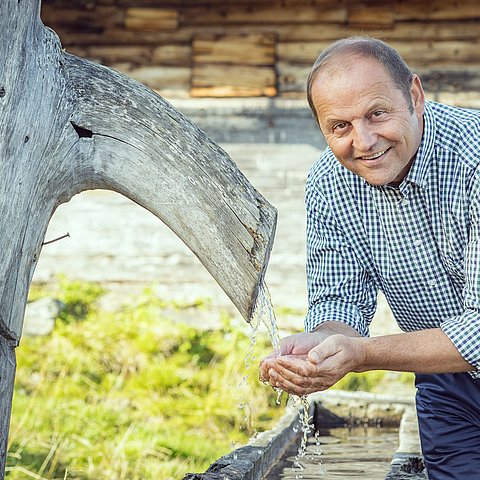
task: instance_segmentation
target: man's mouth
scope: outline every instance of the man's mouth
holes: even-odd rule
[[[378,158],[385,154],[389,149],[389,148],[386,149],[376,153],[369,156],[365,156],[359,157],[359,159],[364,160],[373,160]]]

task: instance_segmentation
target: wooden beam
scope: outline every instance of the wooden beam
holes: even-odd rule
[[[194,37],[202,34],[223,35],[235,35],[257,33],[275,35],[281,42],[304,41],[321,41],[330,42],[345,36],[368,34],[382,39],[386,41],[399,40],[430,40],[434,41],[447,40],[465,40],[478,41],[480,37],[480,22],[471,21],[457,22],[448,22],[440,21],[420,23],[410,22],[396,22],[394,28],[360,27],[354,25],[347,28],[344,23],[319,23],[314,26],[308,23],[276,24],[229,24],[225,25],[221,23],[214,25],[180,26],[175,32],[159,31],[130,31],[119,27],[111,28],[96,32],[88,31],[76,31],[53,24],[47,24],[55,29],[67,50],[70,46],[113,45],[117,46],[126,45],[147,45],[156,46],[164,44],[168,45],[174,43],[188,44]]]
[[[323,42],[320,41],[316,42],[279,42],[277,45],[277,57],[279,62],[289,63],[292,65],[312,65],[315,60],[318,56],[331,42]]]
[[[402,21],[413,20],[418,22],[424,20],[432,21],[435,20],[446,20],[450,21],[480,19],[480,9],[478,0],[462,0],[461,2],[448,0],[398,0],[395,6],[395,17],[397,21]]]
[[[192,86],[190,92],[191,96],[222,97],[274,96],[277,94],[276,86],[276,75],[273,67],[258,67],[238,65],[233,66],[229,65],[195,65],[193,69],[192,82]]]
[[[359,5],[354,4],[348,7],[348,16],[347,21],[348,25],[353,25],[360,28],[364,27],[365,28],[393,28],[395,22],[394,7],[392,4],[388,5],[371,5],[367,3]]]
[[[147,86],[152,89],[157,90],[162,90],[166,88],[173,87],[172,90],[181,90],[188,91],[190,86],[191,70],[189,67],[159,66],[147,66],[135,67],[131,66],[127,68],[123,65],[113,65],[112,68],[115,68]]]
[[[178,11],[174,9],[152,8],[127,8],[125,12],[125,18],[124,22],[125,28],[129,30],[142,31],[175,30],[178,26]]]
[[[186,26],[198,25],[259,24],[280,24],[284,23],[291,24],[305,23],[316,24],[319,22],[345,22],[347,18],[347,12],[346,7],[342,6],[315,7],[311,6],[303,6],[288,8],[278,5],[268,6],[260,5],[253,7],[234,6],[230,5],[223,5],[225,6],[213,9],[193,8],[182,10],[181,19],[181,25]]]
[[[312,65],[305,65],[301,66],[292,64],[287,62],[277,62],[278,82],[278,86],[279,94],[283,96],[288,92],[299,92],[305,95],[306,89],[306,81]]]
[[[389,44],[396,48],[406,61],[413,66],[423,66],[427,65],[431,66],[438,63],[444,64],[446,63],[451,65],[462,64],[466,65],[480,62],[480,51],[479,44],[468,41],[433,41],[429,42],[423,41],[417,41],[413,42],[409,41],[401,42],[393,41]]]
[[[15,349],[17,342],[0,334],[0,479],[4,479],[4,474],[6,463],[6,458],[8,447],[8,437],[13,394],[14,388],[14,382],[16,367]]]
[[[201,35],[194,38],[193,43],[193,61],[195,65],[206,64],[230,64],[253,65],[274,65],[275,61],[275,37],[271,34],[266,34],[256,33],[254,34],[224,35]]]
[[[41,14],[42,21],[47,25],[53,25],[76,32],[101,32],[109,28],[113,28],[122,25],[123,21],[123,11],[115,7],[98,7],[93,10],[81,10],[73,8],[55,8],[51,6],[42,9]]]

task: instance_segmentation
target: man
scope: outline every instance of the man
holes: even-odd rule
[[[398,53],[383,42],[370,38],[354,37],[336,42],[323,52],[314,64],[308,79],[308,101],[329,146],[309,174],[306,189],[307,223],[307,270],[309,301],[305,332],[282,340],[282,356],[265,358],[260,367],[261,378],[290,393],[302,395],[329,388],[347,373],[379,369],[416,372],[417,408],[423,454],[430,480],[471,480],[480,478],[480,380],[480,303],[480,113],[425,101],[420,79],[410,71]],[[384,293],[399,325],[405,333],[369,338],[368,328],[374,314],[378,288]]]

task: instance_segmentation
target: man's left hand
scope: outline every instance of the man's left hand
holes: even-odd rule
[[[361,366],[365,357],[362,339],[349,337],[344,335],[331,335],[309,351],[307,358],[293,355],[285,355],[277,357],[269,362],[268,381],[272,386],[292,394],[304,395],[319,391],[325,390],[333,385],[348,373],[354,371],[361,371]]]

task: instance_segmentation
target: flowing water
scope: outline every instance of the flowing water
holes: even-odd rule
[[[255,324],[258,328],[259,323],[262,323],[267,329],[274,351],[277,355],[281,355],[280,344],[280,338],[272,301],[267,286],[263,280],[260,285],[256,303],[254,307],[251,319],[251,323],[255,331]]]
[[[316,480],[320,478],[323,480],[346,479],[384,480],[389,470],[393,452],[398,448],[398,429],[369,427],[351,429],[345,428],[321,429],[307,439],[307,448],[302,463],[301,477],[296,464],[300,439],[292,443],[278,462],[274,465],[263,480],[292,480],[300,478],[304,480]],[[318,468],[317,453],[319,446],[322,451],[322,474],[319,475]]]
[[[261,282],[256,303],[253,312],[251,320],[252,330],[252,337],[251,350],[256,338],[258,328],[261,322],[266,327],[274,350],[274,354],[281,355],[280,340],[277,323],[272,302],[271,297],[265,282]],[[299,415],[301,427],[301,440],[294,458],[293,470],[295,471],[295,479],[303,479],[304,462],[307,458],[307,446],[308,440],[314,429],[311,418],[309,417],[310,405],[306,396],[299,397],[294,395],[289,395],[289,402],[297,411]],[[316,464],[318,468],[316,469],[317,478],[323,475],[320,456],[322,451],[319,444],[317,442],[314,455],[310,455],[308,458],[310,465]],[[281,389],[276,389],[277,393],[277,404],[280,404],[280,400],[282,393]],[[319,438],[315,432],[314,438]],[[250,353],[247,358],[251,357]]]
[[[353,479],[384,480],[390,466],[392,454],[398,445],[398,429],[374,428],[340,428],[316,430],[309,415],[310,405],[306,396],[301,397],[290,395],[288,401],[298,412],[300,422],[293,428],[298,434],[295,441],[288,447],[282,457],[270,470],[263,480],[314,480]],[[262,282],[250,323],[252,329],[250,347],[245,362],[247,371],[255,362],[254,348],[256,344],[258,332],[261,325],[266,326],[273,348],[274,354],[281,355],[280,338],[271,298],[265,283]],[[239,408],[244,411],[247,428],[251,431],[247,375],[245,375],[239,384],[240,396]],[[277,389],[277,404],[281,403],[282,390]],[[232,444],[232,450],[236,445]]]

